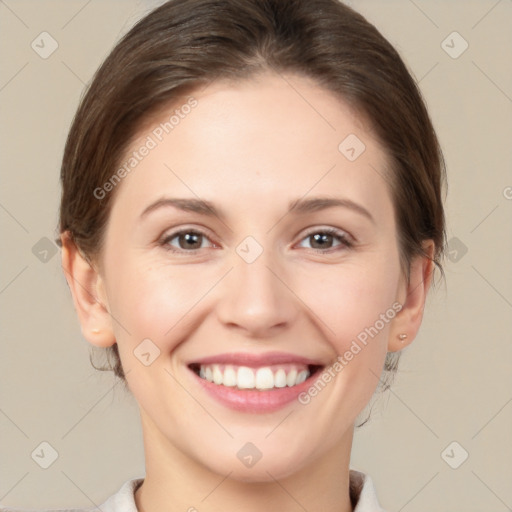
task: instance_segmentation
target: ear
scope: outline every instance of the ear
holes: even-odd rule
[[[80,321],[82,333],[86,340],[92,344],[101,347],[107,347],[113,345],[116,341],[112,329],[112,324],[109,312],[103,280],[98,271],[84,257],[70,236],[69,231],[61,234],[62,250],[62,267],[73,298],[74,305]]]
[[[394,352],[399,351],[412,342],[416,336],[421,324],[427,295],[430,287],[434,266],[432,260],[435,248],[432,240],[426,240],[423,244],[424,251],[429,257],[421,255],[415,257],[411,262],[409,283],[407,283],[406,276],[402,276],[398,292],[397,300],[403,307],[396,316],[390,331],[390,336],[388,344],[388,352]],[[404,334],[407,336],[402,340]]]

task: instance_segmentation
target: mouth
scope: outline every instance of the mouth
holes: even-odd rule
[[[263,366],[255,366],[209,363],[192,363],[187,366],[201,379],[218,386],[222,386],[242,390],[268,391],[298,386],[322,371],[325,365],[315,364],[293,363],[281,363]]]
[[[223,406],[238,412],[259,414],[275,412],[298,401],[298,397],[310,387],[326,365],[322,361],[282,352],[269,352],[261,354],[241,353],[225,353],[185,363],[199,393],[205,393],[205,397],[210,397]]]

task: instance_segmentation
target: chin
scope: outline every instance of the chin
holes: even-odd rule
[[[262,455],[260,459],[251,466],[247,466],[237,458],[233,461],[231,457],[222,464],[217,464],[213,467],[209,464],[206,466],[212,471],[223,476],[229,475],[229,479],[240,482],[247,483],[269,483],[284,479],[298,471],[303,466],[304,461],[298,459],[292,459],[283,456],[282,452],[277,454]]]

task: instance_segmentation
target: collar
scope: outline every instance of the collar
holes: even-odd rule
[[[353,508],[353,512],[385,512],[379,504],[373,482],[370,476],[354,469],[350,469],[350,496]],[[117,493],[108,498],[99,508],[104,512],[138,512],[135,503],[134,493],[143,482],[144,478],[140,477],[126,481],[122,486]]]
[[[352,512],[385,512],[380,505],[378,501],[375,487],[370,476],[354,469],[350,469],[350,497],[354,508]]]

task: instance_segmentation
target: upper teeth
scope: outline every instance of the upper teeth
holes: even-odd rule
[[[262,367],[255,369],[249,367],[241,366],[223,365],[213,364],[213,365],[200,365],[200,377],[216,384],[232,387],[236,386],[240,389],[254,389],[265,390],[267,389],[289,387],[302,383],[308,378],[310,374],[309,370],[301,365],[291,365],[272,367]]]

